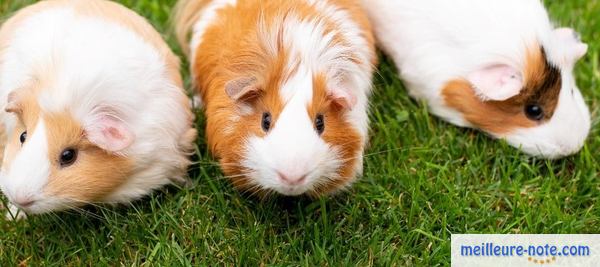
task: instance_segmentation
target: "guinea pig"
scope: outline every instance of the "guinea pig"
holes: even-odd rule
[[[369,15],[379,47],[394,60],[411,95],[427,102],[432,113],[458,126],[477,128],[496,138],[502,139],[530,155],[552,159],[574,154],[582,148],[590,130],[591,124],[589,110],[576,84],[573,69],[576,62],[587,53],[587,45],[582,43],[574,30],[566,28],[554,28],[544,7],[539,0],[406,0],[363,0],[363,5]]]
[[[222,170],[236,188],[261,196],[277,193],[290,196],[305,195],[314,197],[336,192],[349,186],[362,171],[362,157],[368,134],[368,119],[367,108],[376,57],[374,42],[368,19],[356,0],[279,0],[265,1],[259,0],[217,1],[185,0],[178,4],[176,31],[184,50],[191,50],[189,54],[192,76],[201,97],[206,116],[206,133],[209,146],[213,154],[219,161]]]
[[[120,5],[109,1],[93,0],[55,0],[41,2],[22,9],[2,25],[0,32],[0,98],[6,111],[1,118],[7,133],[6,147],[0,175],[0,188],[11,204],[13,216],[17,209],[28,214],[37,214],[80,207],[90,203],[128,203],[145,195],[153,190],[174,182],[181,183],[187,181],[188,156],[193,148],[196,132],[192,126],[193,116],[188,98],[182,88],[178,58],[174,55],[158,33],[140,16]]]

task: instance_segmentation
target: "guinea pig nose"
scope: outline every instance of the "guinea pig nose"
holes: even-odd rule
[[[297,175],[295,176],[291,175],[287,175],[283,173],[279,172],[277,172],[278,175],[280,180],[285,184],[294,186],[295,185],[299,185],[303,183],[306,179],[306,175]]]
[[[26,208],[30,207],[34,204],[35,200],[34,200],[30,197],[19,197],[15,199],[14,204],[21,208]]]

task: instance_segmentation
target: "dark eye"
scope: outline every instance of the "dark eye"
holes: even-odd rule
[[[270,131],[272,119],[271,116],[272,115],[268,112],[264,112],[266,113],[263,113],[261,125],[263,130],[266,132]]]
[[[27,138],[27,133],[26,131],[24,132],[20,135],[20,141],[22,145],[26,140]]]
[[[525,113],[527,117],[531,120],[534,120],[538,121],[543,119],[544,117],[544,112],[541,106],[540,106],[536,104],[531,104],[533,105],[527,105],[525,108]]]
[[[317,131],[320,136],[324,131],[325,127],[325,125],[324,118],[322,114],[318,114],[315,119],[315,128]]]
[[[69,148],[70,149],[67,149],[63,150],[60,156],[60,163],[61,167],[67,167],[71,165],[76,161],[77,157],[77,150]]]

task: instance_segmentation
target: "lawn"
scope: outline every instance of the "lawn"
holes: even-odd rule
[[[0,266],[31,265],[138,265],[142,264],[179,265],[328,265],[388,265],[447,266],[450,261],[450,235],[457,233],[600,233],[600,178],[600,137],[599,133],[600,89],[600,0],[547,1],[553,18],[561,25],[574,26],[590,45],[589,53],[576,68],[578,83],[591,107],[594,126],[585,148],[577,155],[559,161],[547,161],[530,158],[501,142],[492,140],[479,132],[457,128],[429,115],[426,106],[409,98],[390,61],[383,58],[376,79],[371,111],[371,142],[366,155],[364,176],[348,192],[316,200],[301,198],[275,198],[260,200],[239,193],[232,188],[210,156],[201,129],[195,164],[190,171],[194,186],[186,189],[168,188],[127,207],[91,207],[82,212],[66,212],[35,217],[17,222],[0,219]],[[174,0],[123,0],[124,4],[143,14],[162,32],[174,49],[179,51],[169,30],[169,16]],[[32,1],[0,0],[0,16],[5,19],[14,11]],[[199,115],[197,128],[204,129],[203,118]]]

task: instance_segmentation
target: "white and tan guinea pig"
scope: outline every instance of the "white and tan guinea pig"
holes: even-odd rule
[[[0,188],[12,205],[13,212],[18,208],[29,214],[35,214],[77,207],[89,203],[127,203],[169,183],[185,181],[188,158],[196,132],[192,127],[192,115],[189,102],[183,90],[177,59],[155,30],[142,18],[133,12],[113,2],[98,0],[57,0],[39,2],[20,11],[3,25],[0,32],[0,94],[7,113],[2,114],[2,120],[7,130],[8,138],[0,176]]]
[[[573,71],[574,65],[587,52],[587,45],[583,44],[573,30],[565,28],[554,29],[540,0],[363,0],[363,5],[368,12],[380,47],[394,60],[412,96],[427,101],[432,113],[460,126],[478,128],[532,155],[548,158],[558,158],[575,153],[582,148],[591,126],[589,111],[575,82]]]
[[[349,186],[362,171],[362,157],[368,133],[367,104],[376,57],[369,21],[356,0],[236,0],[187,0],[179,3],[178,29],[181,45],[191,47],[191,70],[203,101],[207,120],[207,136],[209,145],[225,173],[238,189],[262,195],[274,192],[289,196],[302,195],[317,196],[334,192]]]

